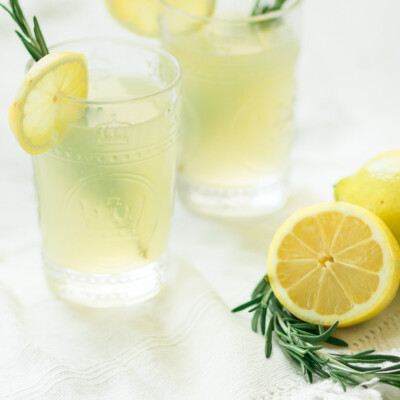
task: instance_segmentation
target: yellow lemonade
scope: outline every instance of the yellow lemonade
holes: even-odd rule
[[[173,48],[169,48],[181,62],[184,70],[184,130],[188,132],[184,137],[184,148],[179,169],[180,174],[187,179],[201,184],[219,187],[235,187],[239,188],[259,184],[273,176],[281,174],[287,163],[287,154],[291,145],[292,133],[292,118],[295,83],[295,63],[298,51],[297,42],[278,51],[231,55],[228,69],[224,57],[216,54],[206,60],[201,60],[200,55],[183,52]]]
[[[283,18],[255,22],[251,19],[246,21],[210,19],[188,19],[166,8],[163,16],[162,31],[163,46],[180,60],[183,72],[183,144],[179,167],[179,189],[184,201],[193,207],[213,214],[212,208],[216,206],[215,213],[220,215],[230,208],[238,207],[238,213],[249,214],[256,210],[245,210],[240,208],[251,208],[252,196],[275,185],[285,181],[293,135],[293,106],[295,91],[295,72],[299,51],[299,37],[291,22]],[[239,197],[245,198],[244,205]],[[234,198],[237,194],[237,205]],[[218,196],[221,200],[218,206]]]
[[[159,260],[166,251],[172,207],[177,131],[176,116],[160,98],[137,100],[133,103],[117,101],[113,104],[110,100],[132,96],[139,97],[159,92],[160,88],[151,80],[109,76],[92,77],[88,99],[95,102],[87,105],[83,117],[69,126],[49,151],[33,157],[40,208],[40,222],[42,231],[44,260],[51,265],[67,267],[81,272],[112,273],[135,269]],[[95,104],[96,100],[106,99],[110,102],[106,105]]]

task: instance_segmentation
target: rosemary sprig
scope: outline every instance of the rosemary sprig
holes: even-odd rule
[[[265,0],[256,0],[256,2],[253,8],[251,15],[254,16],[266,14],[266,13],[276,11],[281,9],[287,0],[274,0],[272,4],[271,5],[271,1]]]
[[[37,61],[49,53],[47,46],[44,39],[38,22],[36,17],[33,17],[33,33],[25,17],[19,4],[18,0],[10,0],[9,4],[9,8],[4,5],[0,2],[0,7],[6,11],[20,28],[20,31],[15,31],[18,36],[21,40],[25,47],[31,55],[34,60]]]
[[[268,359],[272,351],[272,338],[273,332],[282,351],[286,353],[300,368],[311,384],[315,376],[325,379],[330,379],[339,383],[345,391],[347,386],[354,386],[376,379],[383,383],[400,388],[400,357],[389,355],[375,354],[375,350],[369,350],[350,355],[346,354],[332,353],[324,351],[321,343],[326,343],[338,346],[347,347],[347,343],[342,340],[332,336],[338,325],[338,321],[326,331],[322,326],[305,322],[296,317],[283,307],[273,292],[266,275],[259,283],[254,290],[249,301],[233,309],[233,313],[248,309],[253,315],[251,326],[254,332],[259,332],[265,336],[265,354]],[[393,363],[389,366],[382,366],[382,363]]]

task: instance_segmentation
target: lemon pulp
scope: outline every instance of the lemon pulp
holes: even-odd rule
[[[38,154],[48,149],[53,141],[57,139],[63,132],[63,127],[69,122],[78,119],[84,113],[84,104],[75,104],[66,97],[81,98],[86,98],[88,91],[88,70],[85,55],[69,52],[54,52],[44,57],[34,64],[25,77],[14,99],[9,111],[9,126],[23,149],[30,154]]]
[[[341,326],[350,325],[368,319],[383,309],[393,298],[399,285],[400,273],[399,267],[400,253],[399,247],[392,234],[382,221],[370,212],[359,207],[343,203],[327,203],[307,208],[293,215],[278,231],[272,243],[269,255],[268,273],[272,288],[280,301],[294,314],[300,318],[313,323],[330,325],[339,320]]]

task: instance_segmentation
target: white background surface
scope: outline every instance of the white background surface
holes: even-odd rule
[[[305,5],[303,47],[299,71],[299,86],[297,110],[298,133],[293,153],[292,196],[285,208],[272,216],[254,220],[236,221],[223,221],[203,218],[190,214],[177,202],[172,229],[171,246],[174,253],[188,261],[200,271],[230,307],[246,299],[250,290],[265,272],[268,246],[274,232],[287,216],[296,210],[308,205],[333,199],[332,187],[340,178],[353,172],[372,156],[384,150],[400,148],[400,26],[399,22],[400,4],[399,0],[308,0]],[[23,76],[27,53],[13,31],[14,25],[4,12],[0,12],[0,282],[11,289],[17,298],[29,290],[32,300],[45,288],[39,265],[40,242],[32,184],[30,159],[19,147],[9,131],[7,120],[8,107]],[[36,14],[49,44],[68,39],[92,36],[134,37],[120,27],[108,15],[101,0],[35,0],[20,0],[27,15]],[[395,337],[400,326],[394,321],[387,330],[392,330],[391,343],[399,347]],[[349,333],[357,337],[374,326],[364,324]],[[31,259],[34,274],[27,274],[26,259]],[[44,341],[45,337],[37,330],[37,338]],[[345,396],[335,395],[327,400]],[[38,284],[37,291],[31,286]]]

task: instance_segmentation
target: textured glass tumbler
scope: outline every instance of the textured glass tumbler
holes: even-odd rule
[[[33,157],[36,186],[38,196],[44,268],[49,287],[57,295],[67,300],[95,307],[119,306],[144,300],[156,294],[166,277],[166,258],[172,208],[180,103],[180,68],[175,59],[166,52],[129,43],[106,40],[82,40],[57,46],[52,50],[81,52],[87,57],[89,69],[89,96],[87,100],[72,98],[63,98],[63,110],[81,115],[78,120],[60,128],[59,136],[48,152]]]
[[[186,205],[198,212],[220,216],[247,216],[267,214],[281,207],[284,203],[288,194],[287,178],[291,148],[293,140],[293,110],[295,90],[295,74],[299,51],[300,0],[289,2],[287,8],[264,15],[242,19],[192,16],[170,6],[166,0],[161,0],[163,7],[161,15],[161,36],[163,47],[177,57],[183,69],[183,143],[178,170],[178,190],[181,198]]]

